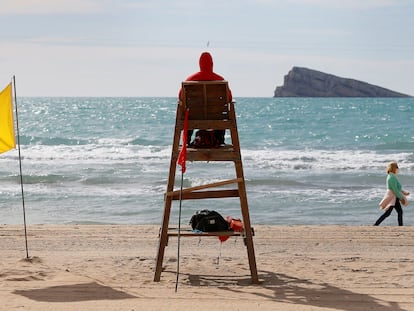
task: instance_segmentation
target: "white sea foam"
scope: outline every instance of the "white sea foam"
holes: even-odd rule
[[[37,163],[41,163],[53,161],[59,161],[59,165],[79,164],[90,163],[101,163],[125,161],[135,162],[145,160],[165,160],[170,154],[170,147],[148,146],[125,145],[119,144],[112,144],[109,143],[105,144],[73,145],[70,146],[64,145],[53,146],[45,145],[35,145],[25,146],[21,148],[21,152],[23,161],[34,161]],[[6,156],[0,159],[0,163],[17,159],[17,151],[14,150],[7,153]]]
[[[313,149],[281,150],[274,150],[264,149],[262,150],[243,150],[242,152],[245,166],[262,169],[293,170],[372,170],[385,169],[386,164],[390,161],[394,160],[404,163],[405,168],[411,170],[414,168],[414,163],[410,162],[413,153],[405,152],[401,152],[379,153],[375,151],[343,150],[317,150]]]

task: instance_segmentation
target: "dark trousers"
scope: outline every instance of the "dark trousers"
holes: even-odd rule
[[[225,140],[225,130],[215,130],[214,133],[215,138],[217,141],[219,145],[220,145],[224,144]],[[192,141],[191,142],[192,138],[193,130],[188,130],[187,133],[187,145],[190,145]]]
[[[390,215],[393,209],[394,209],[397,211],[398,217],[398,222],[399,226],[403,226],[403,211],[399,200],[397,197],[396,201],[395,206],[391,206],[387,211],[385,211],[383,215],[381,215],[375,223],[374,225],[377,226]]]

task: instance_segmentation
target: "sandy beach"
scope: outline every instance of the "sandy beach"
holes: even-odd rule
[[[160,282],[153,282],[155,260],[158,244],[158,226],[132,225],[28,225],[29,260],[26,256],[23,226],[11,225],[0,225],[0,310],[278,310],[308,310],[381,311],[414,310],[414,227],[330,226],[255,226],[255,248],[260,284],[252,286],[246,251],[242,238],[231,238],[221,245],[216,237],[202,238],[182,238],[178,289],[175,293],[177,258],[177,238],[171,238],[167,247]]]

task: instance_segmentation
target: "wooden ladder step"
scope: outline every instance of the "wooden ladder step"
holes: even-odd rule
[[[244,237],[245,236],[245,232],[244,231],[240,232],[236,231],[228,231],[208,232],[204,232],[190,229],[186,228],[187,229],[181,229],[180,232],[180,236],[187,237],[196,237],[227,236],[234,236],[238,237],[240,236]],[[168,232],[167,235],[170,236],[178,236],[178,228],[168,228]],[[254,236],[254,229],[252,226],[251,230],[252,232],[252,236]]]

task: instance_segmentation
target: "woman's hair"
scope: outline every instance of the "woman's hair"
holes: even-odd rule
[[[387,165],[387,174],[390,173],[396,173],[396,170],[399,168],[397,162],[395,161],[391,162]]]

